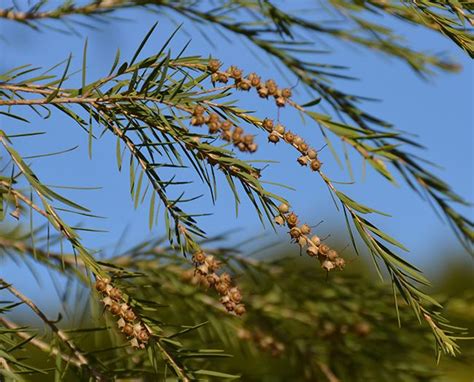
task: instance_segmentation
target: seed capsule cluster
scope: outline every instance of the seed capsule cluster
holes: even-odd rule
[[[138,317],[130,306],[124,301],[122,293],[120,290],[112,285],[109,279],[98,278],[95,285],[96,289],[103,297],[102,302],[108,311],[118,318],[117,324],[122,333],[130,340],[131,347],[144,349],[150,338],[150,333],[146,326],[140,322]]]
[[[338,337],[342,335],[346,335],[352,333],[360,337],[367,337],[372,332],[373,328],[369,323],[364,321],[356,323],[352,325],[342,324],[334,324],[336,323],[326,321],[322,326],[322,331],[318,334],[323,338]]]
[[[316,235],[309,237],[311,233],[311,227],[306,224],[299,225],[298,217],[294,212],[290,212],[289,206],[286,204],[282,204],[278,207],[279,213],[275,218],[275,223],[279,225],[286,225],[289,229],[289,234],[293,242],[297,243],[302,249],[306,248],[306,252],[308,256],[317,258],[320,262],[322,268],[327,271],[330,271],[334,269],[343,269],[345,265],[345,260],[339,256],[338,252],[327,245],[321,242],[320,238]]]
[[[202,105],[197,105],[192,112],[191,125],[196,126],[201,126],[205,124],[208,126],[210,134],[221,133],[221,138],[229,142],[232,142],[234,146],[238,148],[240,151],[253,153],[258,150],[258,146],[254,141],[254,136],[249,134],[244,134],[244,130],[238,126],[234,126],[229,120],[221,120],[218,114],[214,113],[206,114],[206,110]]]
[[[220,83],[227,84],[229,79],[233,79],[235,88],[244,91],[248,91],[253,88],[255,88],[259,96],[266,99],[270,97],[274,97],[275,103],[278,107],[284,107],[292,95],[292,92],[290,88],[279,88],[275,81],[271,79],[264,81],[255,73],[251,73],[245,77],[242,70],[235,66],[231,66],[225,71],[220,71],[221,64],[218,60],[212,59],[208,63],[207,68],[211,73],[211,79],[213,83]]]
[[[219,294],[221,296],[220,301],[224,306],[228,312],[233,312],[237,315],[242,316],[246,311],[245,306],[242,302],[242,296],[239,288],[232,285],[232,277],[227,273],[223,272],[220,276],[216,272],[221,266],[221,262],[211,255],[207,255],[202,251],[200,250],[193,255],[193,262],[195,266],[195,275],[197,278],[199,283],[207,288],[213,287]]]
[[[269,133],[268,137],[268,141],[275,144],[282,140],[291,145],[299,151],[301,155],[297,160],[300,165],[305,166],[309,166],[312,171],[318,171],[321,167],[321,162],[319,161],[317,151],[306,143],[303,138],[287,129],[281,124],[275,124],[273,120],[266,117],[261,123],[263,128]]]
[[[285,345],[277,340],[271,336],[265,334],[260,331],[252,332],[246,329],[239,329],[237,335],[241,340],[250,341],[256,344],[255,345],[263,351],[270,353],[274,357],[278,357],[283,353],[285,349]]]

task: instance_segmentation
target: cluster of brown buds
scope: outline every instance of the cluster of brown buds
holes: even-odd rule
[[[131,345],[135,348],[144,349],[150,338],[150,332],[146,325],[140,322],[138,317],[130,306],[124,301],[122,293],[120,290],[112,285],[109,279],[103,278],[98,278],[95,285],[96,289],[103,297],[102,302],[108,311],[118,318],[117,324],[122,333],[130,340]]]
[[[252,88],[255,88],[261,98],[266,98],[273,96],[278,107],[284,107],[292,95],[292,92],[290,88],[279,88],[274,80],[270,79],[264,82],[256,73],[251,73],[245,77],[242,70],[235,66],[231,66],[225,71],[220,71],[221,64],[218,60],[210,59],[207,68],[211,73],[211,81],[214,83],[222,83],[227,84],[230,78],[234,80],[235,88],[244,91],[248,91]]]
[[[208,126],[210,135],[220,132],[222,139],[233,143],[233,145],[243,152],[249,152],[253,153],[257,150],[258,146],[254,141],[254,135],[244,134],[244,130],[238,126],[234,126],[230,121],[226,120],[221,121],[219,115],[215,113],[205,115],[206,110],[202,105],[197,105],[194,109],[192,114],[191,125],[196,126],[201,126],[205,124]]]
[[[282,140],[291,145],[299,151],[301,155],[297,160],[300,165],[305,166],[309,165],[310,169],[313,171],[318,171],[322,165],[318,158],[317,151],[306,143],[303,138],[287,129],[281,124],[275,124],[273,120],[266,117],[262,122],[262,127],[269,133],[268,138],[269,141],[275,144]]]
[[[360,337],[367,337],[373,330],[372,326],[367,322],[363,321],[356,323],[352,325],[348,325],[344,324],[340,325],[334,324],[336,323],[326,321],[322,326],[322,330],[318,334],[320,337],[325,338],[342,335],[346,335],[352,333]]]
[[[221,266],[221,262],[211,255],[207,255],[201,250],[194,254],[192,259],[195,266],[194,274],[200,284],[208,288],[214,288],[218,293],[221,296],[220,301],[228,312],[233,312],[237,315],[242,316],[246,311],[245,306],[242,302],[242,297],[240,289],[232,285],[232,277],[227,273],[223,272],[220,276],[216,272]]]
[[[257,347],[263,351],[270,353],[274,357],[280,356],[285,350],[285,345],[277,340],[271,336],[265,334],[260,331],[254,332],[242,328],[238,330],[237,335],[241,340],[250,341],[256,344]]]
[[[293,242],[297,243],[302,249],[306,247],[306,253],[311,257],[315,257],[320,261],[321,267],[327,271],[330,271],[334,269],[343,269],[345,265],[345,260],[339,256],[338,252],[322,242],[319,237],[315,235],[310,238],[311,231],[311,227],[306,224],[299,225],[298,217],[294,212],[290,212],[289,206],[283,203],[278,207],[279,213],[275,218],[275,223],[279,225],[286,225],[289,229],[289,234]]]

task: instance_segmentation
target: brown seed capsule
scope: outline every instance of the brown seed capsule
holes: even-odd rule
[[[202,275],[200,276],[199,277],[199,283],[203,288],[208,289],[212,286],[211,285],[209,281],[207,280],[207,276]]]
[[[306,166],[309,160],[307,156],[304,155],[299,157],[298,156],[297,160],[300,165],[305,166]]]
[[[242,140],[242,134],[234,131],[232,135],[232,140],[234,144],[234,145],[238,145]]]
[[[248,151],[252,153],[256,152],[258,148],[258,145],[255,143],[253,143],[248,146]]]
[[[230,140],[231,142],[232,137],[232,133],[229,131],[224,131],[221,136],[222,139],[229,142]]]
[[[209,71],[210,71],[213,73],[217,72],[221,66],[221,62],[215,59],[210,59],[212,60],[209,60],[207,67]]]
[[[277,97],[275,101],[275,102],[278,108],[279,107],[284,107],[286,103],[286,99],[283,97]]]
[[[244,132],[243,128],[239,127],[235,127],[234,132],[236,134],[242,134]]]
[[[238,288],[234,287],[229,290],[228,294],[230,298],[233,302],[238,303],[242,300],[242,296],[240,291]]]
[[[194,117],[191,120],[191,125],[196,126],[200,126],[204,124],[205,122],[205,118],[201,115]]]
[[[290,235],[293,239],[298,239],[301,235],[301,230],[299,228],[295,227],[293,227],[293,229],[292,227],[289,233]]]
[[[120,305],[116,303],[113,303],[110,307],[110,312],[114,315],[116,315],[120,313],[121,309],[120,310]]]
[[[274,222],[279,225],[284,225],[285,221],[283,217],[280,215],[279,215],[274,218]]]
[[[288,212],[289,212],[289,208],[288,204],[284,203],[283,203],[279,205],[278,209],[280,213],[284,214]]]
[[[310,164],[310,168],[314,171],[318,171],[321,167],[321,162],[319,160],[315,159],[313,160],[312,160]]]
[[[253,143],[254,141],[254,136],[252,135],[245,135],[243,138],[243,142],[247,145],[249,145]]]
[[[218,80],[218,82],[226,84],[228,81],[228,75],[225,73],[219,73]]]
[[[102,292],[106,290],[108,284],[105,280],[99,279],[96,282],[95,287],[97,291]]]
[[[311,237],[311,241],[315,246],[319,246],[321,242],[319,237],[316,235],[315,235]]]
[[[305,247],[307,243],[307,239],[305,237],[301,236],[298,240],[298,244],[301,248]]]
[[[212,259],[212,261],[209,261],[208,265],[209,269],[209,272],[213,273],[221,267],[221,263],[220,261],[216,259]]]
[[[301,142],[298,146],[298,150],[302,153],[303,153],[303,154],[307,152],[308,148],[308,146],[305,142]]]
[[[221,281],[219,281],[215,286],[216,291],[220,294],[223,295],[227,293],[229,289],[229,284]]]
[[[122,332],[127,336],[131,336],[133,334],[134,330],[133,331],[133,326],[129,324],[127,324],[122,328]]]
[[[267,98],[269,94],[268,89],[266,87],[262,86],[260,86],[257,90],[258,93],[261,98]]]
[[[337,257],[338,259],[338,252],[332,249],[328,251],[326,255],[327,257],[330,261],[334,261]]]
[[[269,132],[271,132],[273,130],[274,124],[273,120],[268,118],[265,118],[262,123],[262,127]]]
[[[285,127],[283,125],[279,124],[275,127],[274,131],[282,135],[285,133]]]
[[[202,263],[196,267],[196,273],[197,273],[201,275],[207,275],[209,272],[209,268],[207,264],[206,263]]]
[[[284,134],[284,138],[287,143],[292,143],[295,137],[295,135],[291,132],[289,131]]]
[[[322,262],[321,267],[325,270],[329,272],[330,271],[335,268],[335,266],[332,261],[326,260]]]
[[[212,273],[208,275],[207,274],[206,279],[210,286],[212,286],[216,284],[219,280],[219,276],[215,273]]]
[[[309,225],[305,224],[304,224],[300,227],[302,234],[307,235],[311,232],[311,229]]]
[[[240,79],[237,84],[237,88],[244,91],[249,91],[251,87],[251,83],[250,81],[245,79]]]
[[[237,79],[241,79],[242,75],[242,70],[235,66],[231,66],[228,70],[228,72],[231,78]]]
[[[280,139],[278,135],[274,133],[270,133],[268,137],[268,141],[277,144],[275,143],[279,142],[279,138]]]
[[[223,131],[227,131],[231,129],[232,125],[232,123],[226,120],[221,123],[221,128]]]
[[[211,76],[211,80],[213,84],[214,84],[219,81],[219,74],[217,73],[212,73]]]
[[[196,116],[202,116],[205,111],[205,108],[201,105],[196,105],[196,106],[193,111],[193,115]]]
[[[302,138],[299,136],[295,136],[294,141],[293,139],[293,144],[297,146],[297,147],[303,142],[304,142],[303,138]]]
[[[309,246],[306,251],[309,256],[312,257],[316,257],[318,255],[319,251],[317,246]]]
[[[148,342],[149,338],[149,335],[147,331],[145,330],[141,330],[143,331],[140,331],[137,337],[142,342]]]
[[[227,273],[225,272],[220,275],[220,282],[224,283],[228,285],[230,285],[231,281],[232,281],[231,276]]]
[[[367,336],[371,331],[371,325],[366,322],[360,322],[355,325],[354,328],[355,333],[363,337]]]
[[[134,321],[136,317],[135,313],[131,310],[128,310],[124,312],[123,317],[126,320],[130,322]]]
[[[265,85],[268,91],[269,96],[270,95],[273,95],[277,93],[278,89],[277,85],[274,80],[269,80],[267,81],[266,81]]]
[[[120,299],[122,295],[120,290],[117,288],[112,288],[109,293],[109,295],[112,299],[117,300],[119,300]]]
[[[313,149],[309,149],[307,152],[308,157],[313,160],[317,158],[317,152]]]
[[[287,217],[287,224],[289,228],[291,228],[296,226],[298,222],[298,218],[296,214],[292,212]]]
[[[291,89],[287,88],[283,88],[281,92],[282,96],[286,98],[290,98],[292,96],[292,92]]]
[[[228,312],[232,312],[236,308],[237,304],[234,302],[230,300],[227,301],[222,303]]]
[[[192,258],[192,259],[194,263],[201,263],[205,261],[206,257],[203,251],[199,251],[195,253],[194,254]]]
[[[248,80],[250,80],[251,86],[256,87],[258,87],[260,85],[261,81],[259,76],[255,73],[252,73],[247,76]]]
[[[234,312],[239,316],[241,316],[246,313],[246,309],[244,305],[242,304],[237,305],[234,309]]]
[[[213,134],[219,131],[220,129],[220,124],[217,122],[210,122],[209,124],[208,122],[209,132],[211,134]]]
[[[329,246],[325,244],[321,244],[319,247],[319,251],[321,255],[327,256],[325,255],[329,252],[330,248]]]
[[[209,115],[209,120],[207,121],[211,123],[214,122],[219,122],[220,118],[218,114],[217,113],[213,113]]]
[[[335,266],[339,269],[342,270],[345,266],[346,263],[344,259],[340,257],[338,257],[334,262]]]

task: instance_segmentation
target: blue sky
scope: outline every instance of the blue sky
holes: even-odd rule
[[[466,54],[449,41],[433,33],[387,19],[387,25],[392,25],[416,47],[429,52],[442,52],[463,65],[463,72],[456,74],[440,73],[427,81],[420,79],[401,62],[383,57],[349,45],[327,39],[331,54],[313,56],[316,62],[346,65],[359,81],[336,81],[347,92],[378,98],[381,102],[364,104],[365,108],[402,129],[416,135],[427,148],[419,154],[444,168],[433,170],[449,183],[465,198],[473,201],[473,129],[474,123],[473,66]],[[37,139],[17,139],[14,146],[25,156],[57,151],[79,145],[78,149],[62,156],[39,159],[33,162],[34,169],[46,184],[77,186],[101,186],[99,191],[67,191],[63,193],[108,219],[85,222],[87,226],[109,231],[105,233],[83,234],[85,244],[92,248],[114,248],[120,236],[125,232],[124,245],[131,244],[162,232],[162,223],[152,232],[148,231],[147,205],[134,212],[128,189],[128,173],[118,173],[115,161],[115,140],[107,136],[94,144],[93,161],[87,158],[87,135],[70,120],[56,113],[49,120],[40,120],[21,110],[22,115],[33,117],[29,125],[0,117],[1,128],[8,132],[44,131],[48,133]],[[0,72],[28,63],[44,67],[52,66],[73,53],[73,69],[81,68],[83,44],[87,36],[89,43],[87,72],[89,81],[107,73],[113,61],[116,49],[120,47],[123,59],[130,57],[150,27],[159,19],[160,25],[142,55],[155,53],[181,20],[172,21],[164,16],[139,10],[119,14],[128,17],[130,21],[112,21],[106,24],[95,23],[96,31],[79,27],[80,36],[63,34],[44,28],[38,32],[12,22],[0,21]],[[427,203],[423,202],[401,182],[399,187],[394,187],[370,171],[363,177],[361,163],[353,156],[357,183],[342,188],[355,199],[391,214],[393,218],[374,218],[379,226],[405,244],[411,250],[405,257],[429,271],[433,271],[437,262],[462,251],[450,229],[437,218]],[[264,136],[259,136],[262,149],[254,156],[259,159],[272,159],[281,162],[265,171],[266,179],[291,185],[297,191],[277,190],[292,202],[292,206],[302,219],[312,224],[324,221],[318,228],[321,236],[343,231],[344,217],[336,211],[328,194],[318,178],[296,164],[294,153],[282,146],[266,148]],[[171,44],[172,51],[177,52],[191,39],[187,53],[218,56],[226,65],[239,65],[247,72],[255,70],[292,87],[294,82],[286,83],[268,59],[238,39],[228,42],[211,30],[212,46],[202,38],[200,32],[192,24],[186,23]],[[264,231],[250,204],[244,203],[236,219],[231,193],[222,181],[221,193],[215,206],[211,205],[209,198],[204,198],[192,207],[192,211],[213,212],[213,216],[200,219],[202,226],[210,234],[240,228],[229,240],[233,244]],[[303,135],[317,147],[324,145],[316,126],[301,126],[299,117],[285,108],[281,113],[282,121]],[[25,276],[25,269],[10,263],[3,263],[0,273],[26,292],[38,290]],[[246,107],[256,110],[259,116],[277,117],[274,105],[245,97],[243,101]],[[338,168],[328,150],[324,150],[321,155],[326,170],[334,179],[348,181],[349,176]],[[298,101],[308,101],[307,93],[301,92],[295,96]],[[265,241],[278,239],[269,229]],[[81,84],[79,75],[71,80],[70,86]],[[473,219],[472,210],[463,209]],[[203,188],[197,184],[196,191]]]

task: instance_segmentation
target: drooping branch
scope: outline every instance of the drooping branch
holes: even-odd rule
[[[19,291],[12,285],[0,277],[0,285],[2,289],[6,289],[31,309],[36,316],[42,320],[44,324],[50,328],[52,332],[66,347],[73,355],[74,358],[80,367],[87,369],[95,380],[99,381],[103,381],[107,380],[106,376],[101,371],[95,367],[93,360],[89,358],[79,349],[77,345],[72,342],[62,330],[58,328],[54,321],[49,319],[43,311],[30,299]]]

